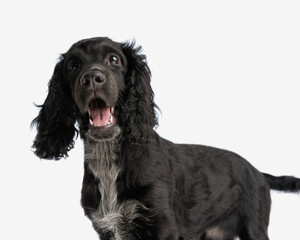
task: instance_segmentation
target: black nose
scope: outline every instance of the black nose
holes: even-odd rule
[[[88,72],[84,73],[80,80],[80,85],[87,88],[92,87],[96,87],[102,85],[106,80],[106,76],[101,71],[97,70],[92,70]]]

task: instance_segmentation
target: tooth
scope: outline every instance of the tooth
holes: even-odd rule
[[[93,124],[93,122],[90,118],[89,121],[92,126]]]

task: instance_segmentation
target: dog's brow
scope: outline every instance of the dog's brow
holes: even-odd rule
[[[82,59],[82,55],[84,55],[84,51],[83,53],[82,50],[77,48],[78,49],[76,49],[71,52],[69,52],[66,56],[67,59],[75,59],[73,58],[78,59]]]
[[[106,45],[106,44],[102,46],[103,50],[104,53],[107,54],[112,52],[117,54],[121,56],[122,56],[122,55],[121,51],[109,45]]]
[[[81,55],[83,55],[78,52],[73,52],[69,54],[68,57],[70,59],[77,58],[81,58]]]

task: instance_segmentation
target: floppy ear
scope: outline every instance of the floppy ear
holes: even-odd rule
[[[65,85],[63,82],[63,58],[57,64],[54,70],[53,76],[48,85],[48,94],[44,103],[45,104],[39,106],[41,109],[37,117],[32,121],[32,125],[37,125],[37,135],[34,141],[33,146],[34,151],[37,156],[44,159],[53,159],[57,160],[63,157],[68,157],[67,152],[74,146],[74,136],[77,131],[74,125],[76,118],[73,109],[74,104],[72,99],[69,95]]]
[[[125,43],[122,45],[123,51],[127,59],[128,67],[126,78],[126,91],[124,95],[124,106],[121,107],[120,112],[120,118],[125,127],[124,134],[129,141],[132,142],[145,143],[153,133],[153,129],[157,124],[157,119],[155,109],[157,107],[154,101],[154,94],[150,84],[151,77],[151,73],[146,61],[146,55],[139,54],[142,48],[140,47],[134,47],[135,43],[132,43]]]

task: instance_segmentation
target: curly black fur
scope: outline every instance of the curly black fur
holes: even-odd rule
[[[124,105],[121,105],[120,110],[120,119],[123,120],[122,124],[126,126],[124,133],[129,141],[146,141],[152,135],[153,129],[157,124],[157,120],[155,110],[157,107],[154,101],[154,94],[150,85],[151,73],[146,61],[146,55],[139,55],[141,47],[134,48],[135,43],[134,42],[130,44],[126,43],[122,45],[125,56],[126,55],[128,62],[128,74],[124,77],[127,84],[126,91],[123,97],[124,101]]]
[[[232,240],[238,236],[243,240],[268,240],[267,228],[269,223],[270,201],[270,188],[290,192],[298,192],[300,188],[300,179],[292,177],[277,177],[259,172],[240,156],[228,151],[200,145],[175,144],[160,137],[154,129],[157,124],[156,109],[153,92],[150,83],[151,73],[140,47],[135,47],[135,43],[116,43],[107,38],[93,38],[78,41],[62,56],[55,68],[53,76],[49,83],[49,92],[44,104],[40,105],[40,112],[33,122],[37,127],[37,135],[33,144],[34,153],[41,158],[57,160],[67,156],[67,152],[73,147],[78,131],[84,142],[85,151],[84,174],[81,203],[86,215],[90,218],[101,239],[143,239],[186,240],[193,239]],[[79,129],[75,128],[77,121]]]
[[[38,133],[34,142],[33,147],[37,156],[44,159],[53,159],[57,160],[62,157],[66,157],[68,156],[67,152],[74,147],[74,136],[77,131],[74,125],[76,118],[73,109],[73,101],[69,95],[69,93],[64,85],[62,72],[63,68],[63,60],[62,58],[56,66],[52,77],[49,83],[49,92],[44,104],[39,106],[41,109],[38,116],[33,120],[32,125],[36,124]]]

